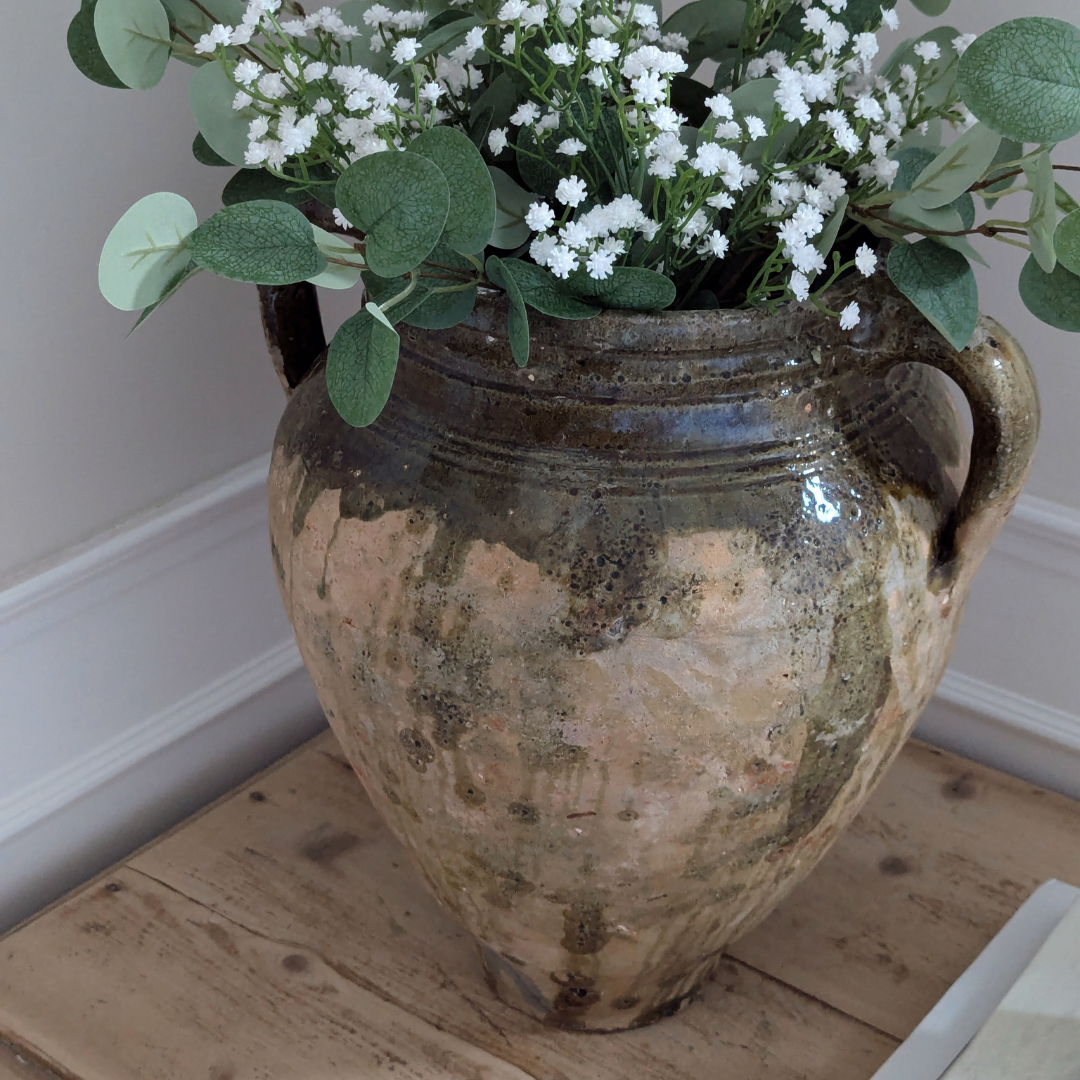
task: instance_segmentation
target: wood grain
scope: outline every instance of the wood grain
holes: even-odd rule
[[[899,1038],[904,1039],[1041,882],[1053,877],[1080,886],[1080,803],[924,745],[910,743],[852,827],[846,831],[821,866],[757,930],[729,950],[733,956]]]
[[[329,1080],[339,1078],[485,1080],[866,1080],[1038,882],[1051,875],[1080,883],[1080,806],[923,746],[909,746],[863,814],[807,882],[720,965],[700,1001],[654,1027],[617,1036],[586,1036],[549,1030],[501,1004],[486,987],[473,944],[420,884],[408,856],[380,822],[334,742],[326,736],[5,939],[0,946],[0,1034],[74,1080]],[[17,1072],[0,1047],[0,1080],[57,1080],[50,1073]]]

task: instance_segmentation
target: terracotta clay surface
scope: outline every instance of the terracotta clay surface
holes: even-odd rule
[[[820,859],[901,747],[945,668],[972,576],[1025,479],[1039,419],[1031,372],[1014,339],[987,318],[960,357],[897,295],[863,290],[864,325],[849,335],[815,312],[610,313],[573,325],[533,316],[533,356],[525,371],[511,363],[500,305],[484,299],[468,322],[447,332],[403,331],[401,363],[389,407],[372,427],[352,430],[335,416],[319,369],[293,393],[277,436],[270,483],[273,550],[284,600],[328,718],[378,810],[413,855],[433,892],[479,940],[490,983],[506,1001],[552,1025],[602,1031],[644,1024],[674,1011],[696,991],[724,945],[750,930]],[[924,363],[948,372],[973,403],[975,464],[961,494],[966,453],[956,412],[941,376]]]

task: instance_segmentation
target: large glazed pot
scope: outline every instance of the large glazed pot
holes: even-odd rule
[[[484,298],[466,324],[441,332],[402,329],[402,358],[390,404],[372,427],[352,430],[336,417],[318,369],[293,392],[278,432],[270,483],[273,550],[285,604],[330,723],[383,818],[412,853],[433,892],[478,939],[493,989],[508,1002],[552,1025],[600,1031],[636,1026],[669,1014],[694,993],[725,944],[750,929],[815,865],[862,804],[909,734],[945,669],[973,575],[1027,476],[1039,413],[1031,371],[1013,337],[987,318],[960,356],[899,296],[880,286],[857,291],[865,317],[853,334],[816,312],[606,313],[589,322],[563,323],[533,315],[533,358],[525,371],[511,363],[501,304]],[[961,494],[967,441],[937,367],[962,387],[974,411],[973,467]]]

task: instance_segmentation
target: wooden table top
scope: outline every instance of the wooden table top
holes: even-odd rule
[[[909,744],[861,815],[819,867],[762,926],[732,948],[699,1001],[654,1027],[619,1035],[591,1036],[548,1030],[501,1004],[487,988],[470,939],[425,891],[404,852],[376,817],[358,781],[329,736],[323,736],[0,940],[0,1039],[0,1080],[339,1080],[867,1080],[1034,889],[1050,876],[1080,885],[1080,804],[918,743]]]

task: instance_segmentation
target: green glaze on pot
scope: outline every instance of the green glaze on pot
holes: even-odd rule
[[[910,731],[945,669],[972,576],[1024,481],[1037,431],[1038,409],[1030,368],[1013,338],[987,318],[960,357],[897,294],[867,285],[855,293],[865,317],[853,334],[813,311],[643,314],[608,312],[586,323],[555,322],[534,314],[532,363],[520,371],[509,356],[503,306],[486,297],[466,324],[441,332],[402,330],[402,359],[389,407],[372,427],[352,430],[334,414],[319,370],[293,393],[278,432],[271,476],[271,531],[282,594],[328,718],[376,806],[415,858],[433,891],[478,939],[494,991],[547,1024],[594,1031],[637,1026],[671,1013],[694,993],[725,944],[751,928],[811,869],[858,810]],[[927,363],[949,373],[967,392],[976,421],[975,468],[961,496],[967,451],[946,382]]]

